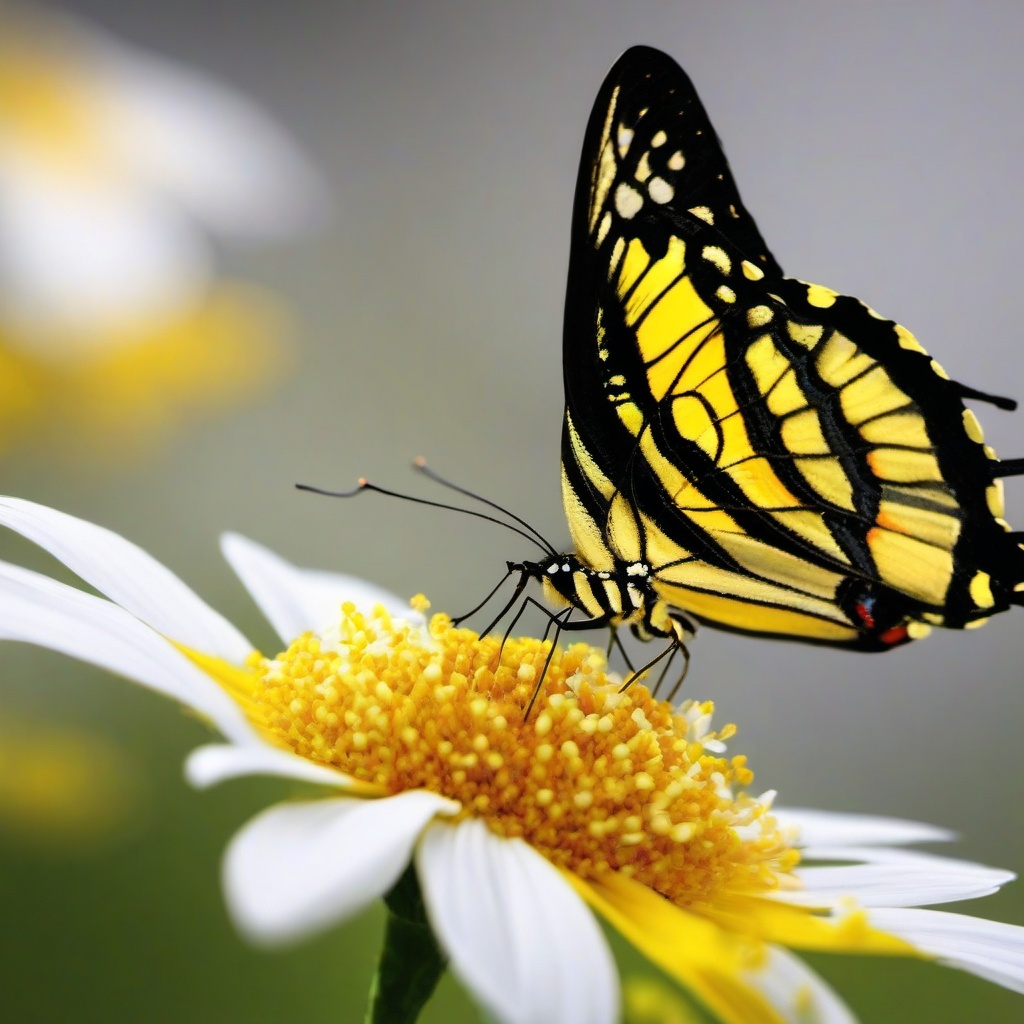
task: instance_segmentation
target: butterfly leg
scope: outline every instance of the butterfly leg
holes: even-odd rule
[[[620,688],[620,692],[624,691],[636,681],[641,676],[652,669],[656,665],[665,657],[674,654],[679,645],[677,641],[673,640],[669,645],[637,671],[632,672],[626,679]]]
[[[550,614],[548,627],[545,631],[543,640],[546,640],[551,627],[554,626],[555,632],[540,675],[534,689],[524,714],[524,721],[528,720],[533,707],[542,687],[562,630],[565,629],[573,610],[571,607],[561,612]]]
[[[683,613],[674,609],[670,614],[674,629],[674,649],[682,652],[684,659],[682,670],[667,699],[670,703],[674,702],[677,694],[688,672],[691,656],[686,642],[696,634],[696,623]]]
[[[589,628],[589,623],[574,623],[567,626],[567,621],[573,610],[571,606],[557,612],[553,612],[530,595],[524,599],[504,634],[499,648],[498,659],[499,664],[504,647],[512,632],[528,606],[533,606],[540,610],[548,620],[542,642],[546,641],[552,626],[557,629],[551,650],[553,650],[562,629],[567,629]]]
[[[656,698],[660,693],[662,685],[665,679],[679,649],[679,645],[674,642],[671,646],[671,652],[668,656],[658,678],[657,682],[651,691]],[[673,695],[678,687],[678,683],[673,690]]]
[[[619,636],[618,630],[618,626],[609,626],[609,641],[605,656],[610,657],[613,646],[617,647],[630,672],[634,672],[634,667],[631,659]]]
[[[517,582],[512,595],[510,599],[491,623],[484,629],[479,632],[479,636],[484,636],[490,633],[515,604],[523,592],[529,580],[527,576],[521,576]],[[525,601],[523,606],[520,610],[513,622],[517,621],[525,607]]]
[[[485,607],[512,574],[513,569],[508,569],[506,573],[498,582],[481,602],[469,611],[461,615],[452,618],[452,624],[457,627],[463,622]],[[483,635],[484,635],[490,630],[486,630]]]
[[[690,663],[690,654],[687,647],[684,643],[676,641],[675,649],[682,651],[684,658],[684,662],[682,671],[667,699],[670,703],[674,703],[677,694],[683,683],[688,671]]]

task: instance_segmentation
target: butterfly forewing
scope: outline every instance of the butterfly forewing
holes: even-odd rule
[[[670,604],[725,628],[879,649],[907,639],[906,621],[962,626],[1008,606],[1024,573],[1020,547],[1006,531],[992,454],[954,385],[907,331],[853,299],[784,276],[742,203],[713,129],[689,79],[669,57],[641,46],[627,52],[612,69],[596,101],[584,144],[574,212],[564,347],[566,415],[563,437],[563,497],[577,555],[596,570],[636,562],[651,566],[656,592]]]

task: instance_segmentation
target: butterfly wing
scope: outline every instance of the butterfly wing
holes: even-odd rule
[[[677,63],[656,50],[638,46],[620,57],[601,89],[587,130],[575,200],[564,334],[565,417],[562,448],[563,497],[576,553],[591,567],[610,570],[619,561],[648,563],[660,597],[712,625],[756,633],[880,650],[923,632],[918,623],[963,627],[1020,601],[1024,554],[1004,523],[998,464],[962,399],[968,390],[949,380],[908,331],[849,297],[784,277],[740,198],[720,144],[692,84]]]

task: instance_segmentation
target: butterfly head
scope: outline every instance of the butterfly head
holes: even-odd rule
[[[572,606],[584,609],[586,604],[581,605],[580,594],[581,580],[593,575],[593,571],[582,565],[578,557],[572,554],[554,554],[538,561],[525,560],[519,563],[508,562],[507,566],[510,574],[519,574],[522,580],[534,580],[540,584],[546,600],[557,606]]]

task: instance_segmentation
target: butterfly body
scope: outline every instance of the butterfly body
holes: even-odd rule
[[[652,584],[653,571],[651,566],[641,562],[619,562],[606,569],[597,569],[583,562],[574,553],[566,553],[535,562],[513,563],[509,570],[539,581],[549,603],[575,608],[588,617],[575,628],[618,627],[628,624],[639,639],[665,638],[682,645],[696,631],[692,620],[679,609],[672,607],[660,597]],[[563,622],[562,627],[572,629],[575,624]]]
[[[565,416],[562,441],[562,491],[574,552],[520,569],[595,624],[634,625],[641,634],[682,639],[694,620],[730,630],[868,650],[885,650],[928,632],[931,625],[967,628],[1023,600],[1024,552],[1004,520],[1000,476],[1022,471],[1019,462],[1000,464],[963,399],[987,397],[951,380],[908,331],[858,300],[784,275],[743,205],[718,140],[690,80],[674,61],[656,50],[638,46],[620,57],[598,95],[585,139],[574,209],[564,332]],[[594,580],[612,584],[615,599],[594,592]]]

